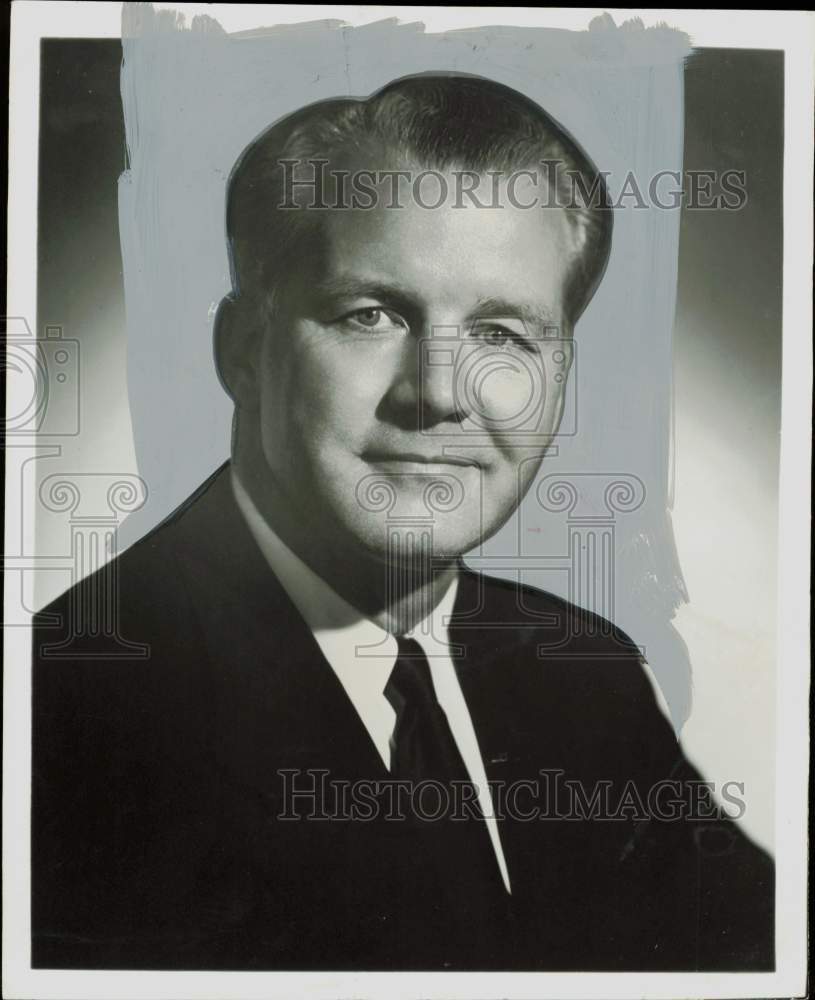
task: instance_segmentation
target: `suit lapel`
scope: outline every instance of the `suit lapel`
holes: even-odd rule
[[[387,777],[380,755],[334,671],[324,657],[312,633],[259,550],[233,497],[227,464],[184,516],[190,544],[182,547],[182,561],[208,653],[209,668],[222,697],[222,728],[231,734],[248,766],[252,757],[252,742],[261,735],[275,768],[323,768],[344,777]],[[204,547],[193,542],[206,537],[211,543]]]

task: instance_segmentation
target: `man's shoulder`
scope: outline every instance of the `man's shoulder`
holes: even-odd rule
[[[581,654],[640,660],[641,651],[632,638],[612,621],[565,598],[520,580],[494,576],[473,571],[462,565],[460,576],[460,597],[457,603],[455,621],[466,627],[488,629],[493,625],[497,629],[504,626],[517,638],[528,643],[536,643],[553,655]]]
[[[456,611],[451,624],[451,641],[465,650],[463,663],[472,658],[479,683],[472,685],[473,696],[507,704],[506,712],[529,712],[539,720],[545,714],[549,726],[557,727],[565,719],[572,719],[575,725],[593,724],[599,730],[658,731],[660,742],[674,743],[671,727],[659,707],[655,688],[645,664],[643,651],[629,635],[609,619],[564,598],[520,580],[500,579],[463,568]],[[549,718],[550,707],[556,706],[555,715]]]
[[[56,634],[60,629],[88,629],[103,632],[112,627],[111,617],[143,621],[160,620],[178,612],[184,607],[190,571],[195,572],[195,564],[206,558],[207,549],[221,536],[221,546],[229,544],[223,536],[231,531],[235,518],[230,516],[229,466],[225,465],[217,470],[181,504],[141,539],[65,590],[34,615],[32,624],[36,632]]]
[[[228,469],[220,469],[149,534],[59,595],[32,617],[32,657],[35,718],[47,719],[49,725],[77,713],[121,719],[155,711],[177,692],[180,703],[200,679],[207,652],[203,626],[210,609],[201,606],[201,592],[213,591],[205,582],[212,577],[211,562],[207,567],[207,535],[215,534],[219,510],[225,509],[224,487],[228,487]]]
[[[287,668],[313,655],[311,636],[255,543],[234,498],[227,463],[154,530],[95,573],[83,579],[34,616],[32,637],[33,693],[37,716],[49,727],[58,717],[70,730],[78,716],[128,720],[128,724],[196,726],[193,716],[207,718],[212,706],[229,704],[236,720],[266,682],[291,690],[298,673]]]

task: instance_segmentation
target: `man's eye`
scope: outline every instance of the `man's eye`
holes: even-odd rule
[[[529,350],[530,346],[525,337],[519,333],[506,327],[495,325],[482,325],[473,331],[475,336],[493,346],[498,347],[516,347],[525,350]]]
[[[354,327],[374,330],[397,327],[404,325],[398,317],[387,312],[382,307],[368,307],[352,311],[341,318],[341,322]]]
[[[378,325],[383,315],[383,311],[378,308],[368,308],[359,310],[352,314],[350,318],[352,318],[362,326],[370,327],[374,327]]]

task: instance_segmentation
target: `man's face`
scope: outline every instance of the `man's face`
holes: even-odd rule
[[[311,532],[384,561],[388,557],[388,529],[431,528],[433,554],[448,557],[465,552],[496,531],[514,511],[532,481],[560,417],[571,344],[564,338],[563,291],[574,242],[562,210],[501,207],[452,207],[453,198],[437,209],[422,208],[406,193],[402,208],[391,208],[384,190],[375,209],[324,212],[317,253],[293,267],[293,280],[282,289],[280,310],[264,335],[256,387],[265,477],[277,496]],[[516,203],[525,204],[534,196],[516,184]]]

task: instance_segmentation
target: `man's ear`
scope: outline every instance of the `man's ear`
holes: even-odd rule
[[[258,402],[258,380],[257,375],[260,359],[262,336],[257,310],[249,306],[246,300],[229,295],[222,299],[216,314],[213,333],[213,344],[216,370],[222,385],[235,404],[245,409],[251,409]]]

